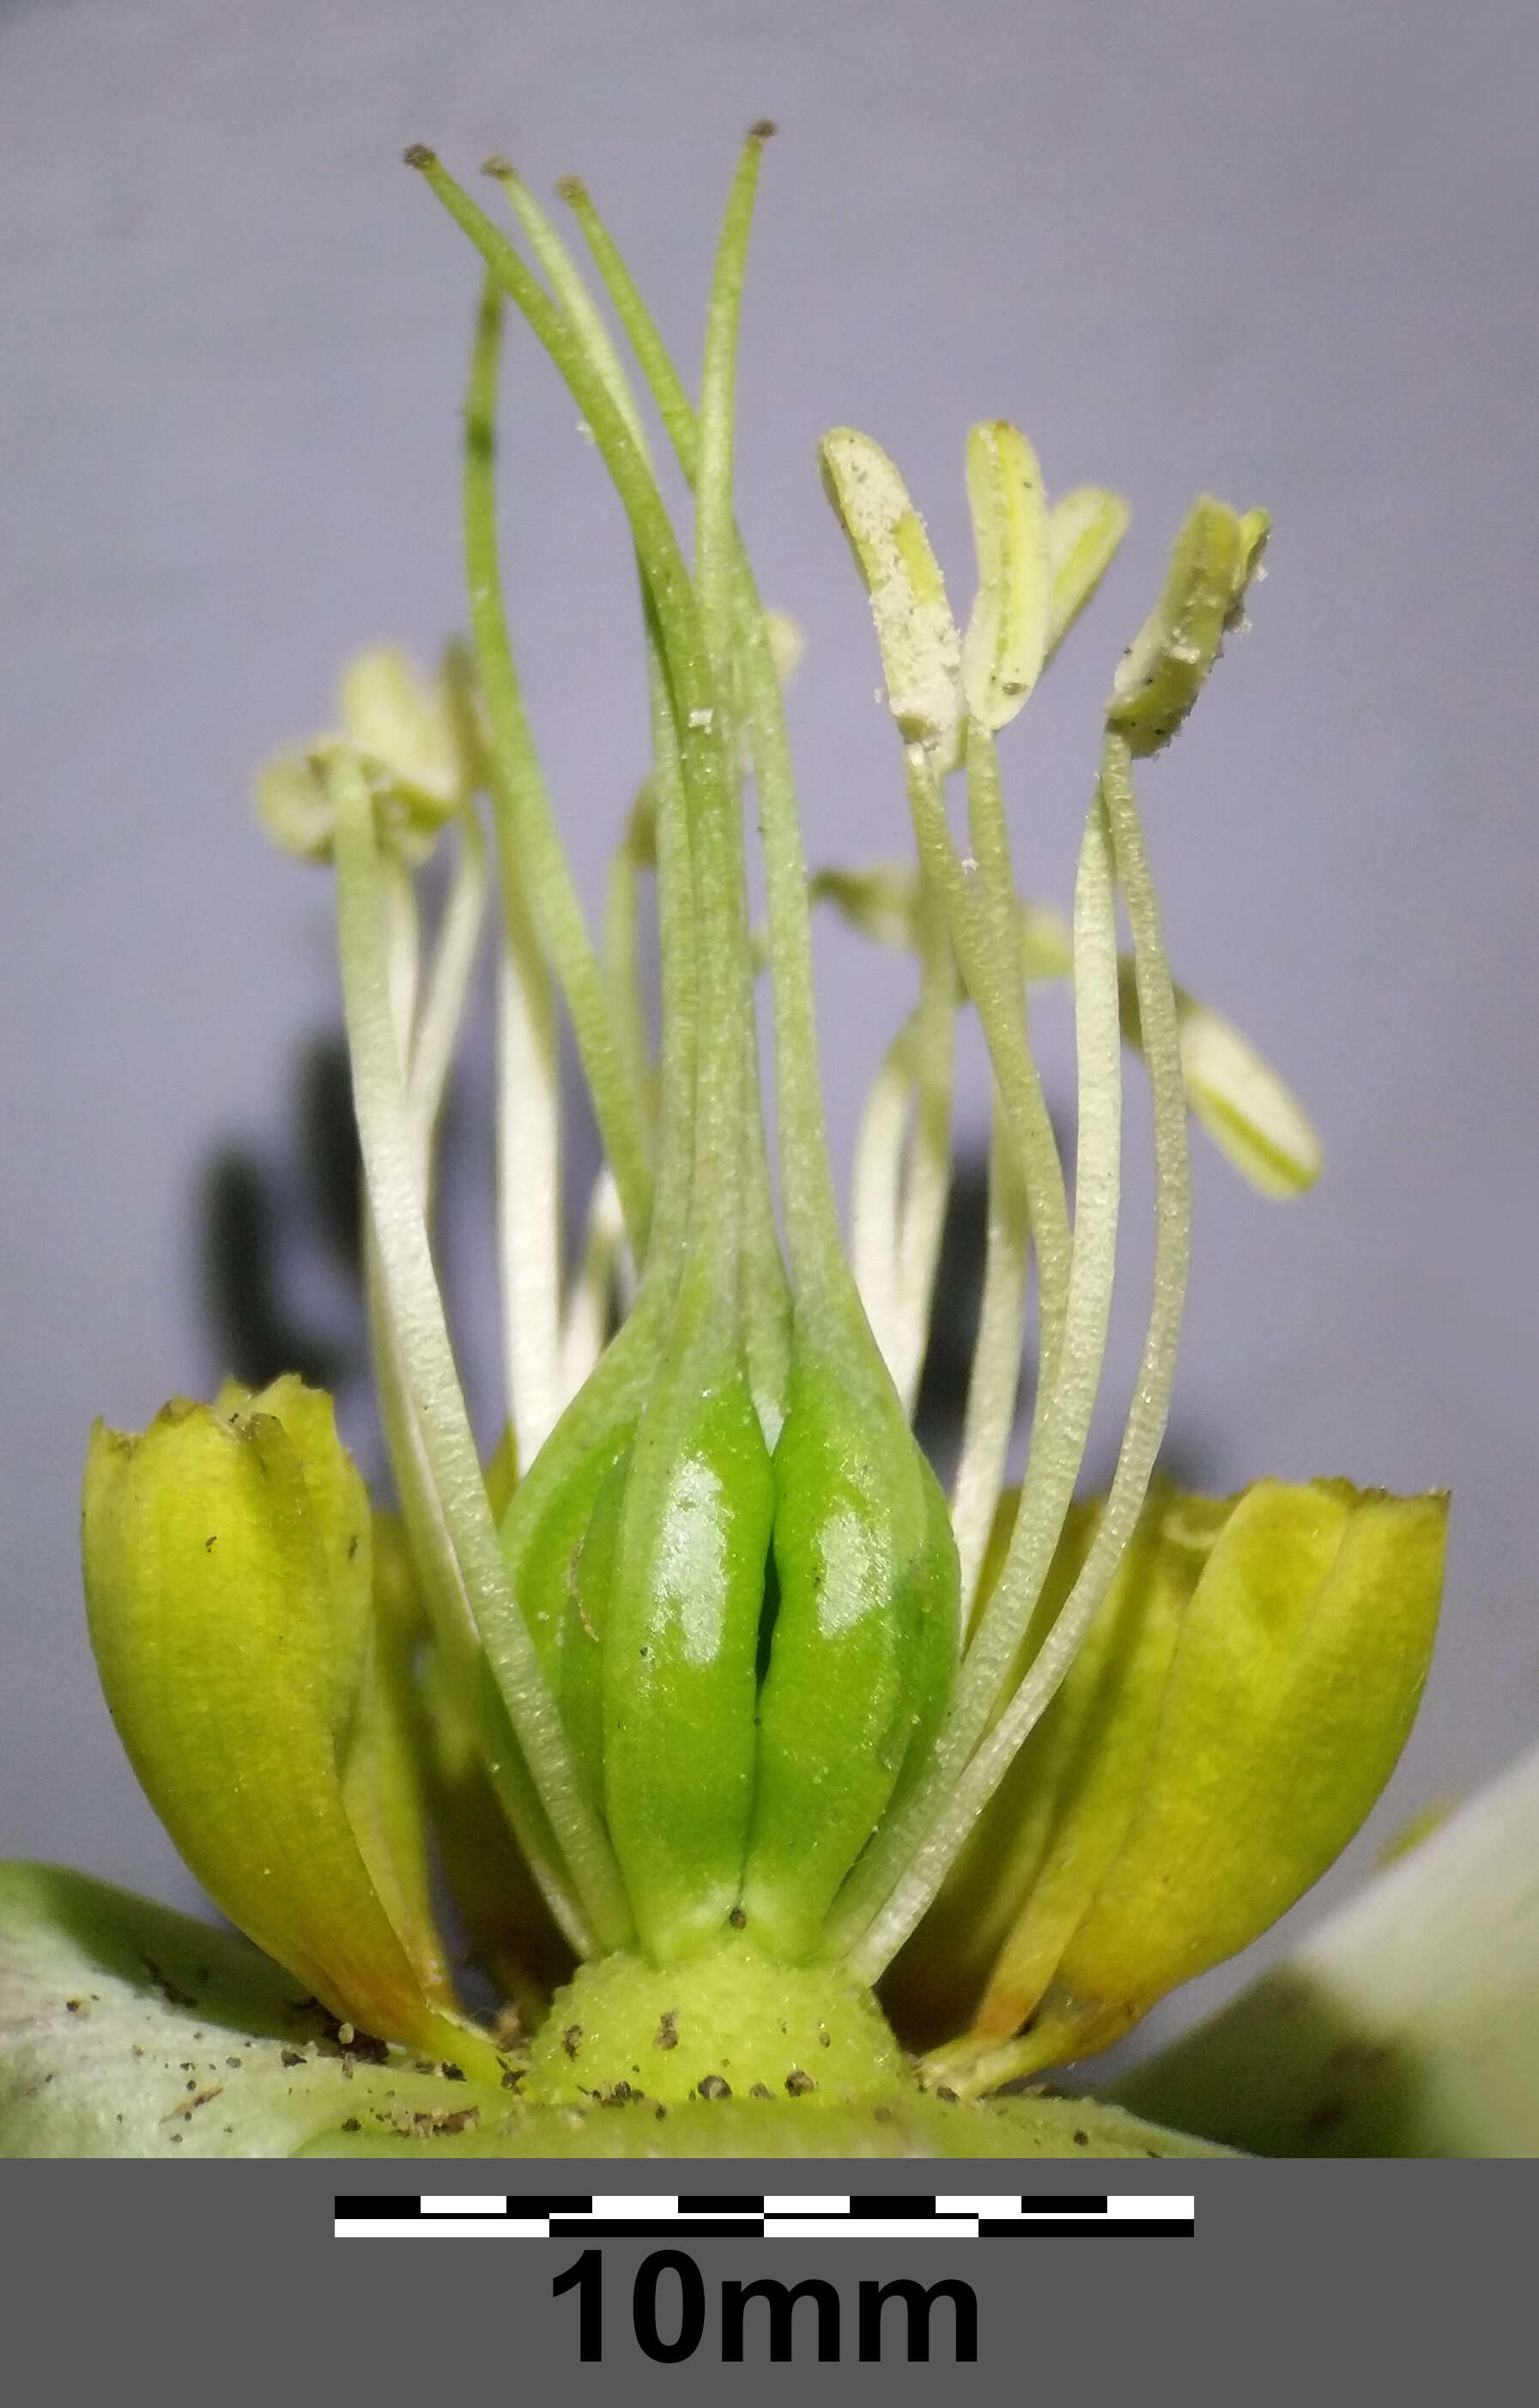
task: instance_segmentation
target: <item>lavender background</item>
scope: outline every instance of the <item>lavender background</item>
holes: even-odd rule
[[[247,808],[253,767],[327,720],[335,670],[362,643],[396,638],[427,658],[458,620],[456,422],[476,272],[463,241],[398,163],[405,141],[428,137],[462,170],[506,148],[536,184],[582,169],[685,357],[695,355],[714,223],[739,132],[775,115],[746,315],[740,511],[766,588],[809,632],[791,717],[815,858],[902,852],[905,819],[865,613],[813,468],[816,437],[840,420],[869,427],[905,466],[963,605],[970,591],[961,444],[973,418],[1005,413],[1033,432],[1051,484],[1114,482],[1137,509],[1122,562],[1007,752],[1022,882],[1065,902],[1109,666],[1152,595],[1173,525],[1199,488],[1274,510],[1273,572],[1195,723],[1144,786],[1176,972],[1258,1040],[1311,1105],[1329,1154],[1322,1187],[1290,1210],[1261,1203],[1197,1140],[1195,1277],[1172,1441],[1180,1469],[1219,1490],[1265,1472],[1455,1490],[1446,1617],[1422,1720],[1387,1799],[1303,1916],[1351,1887],[1398,1825],[1433,1797],[1468,1788],[1531,1742],[1539,1722],[1535,980],[1533,377],[1539,355],[1539,17],[1518,0],[1233,2],[575,0],[16,0],[0,9],[0,763],[1,1531],[0,1850],[71,1862],[179,1903],[196,1897],[119,1755],[86,1648],[76,1552],[77,1481],[91,1417],[139,1426],[171,1391],[207,1392],[225,1364],[204,1262],[210,1195],[265,1179],[281,1235],[306,1217],[295,1111],[311,1049],[338,1021],[326,883],[266,849]],[[543,361],[516,345],[507,380],[506,519],[518,637],[536,726],[591,901],[642,754],[642,697],[620,516]],[[843,1173],[858,1100],[906,989],[902,969],[830,929],[821,941],[828,1077]],[[482,1411],[492,1413],[487,1238],[467,1206],[449,1234]],[[286,1253],[286,1310],[347,1353],[349,1303],[336,1259],[316,1245]],[[1138,1342],[1146,1246],[1136,1204],[1096,1460],[1108,1459]],[[457,1125],[463,1166],[480,1159],[484,1047],[472,1057]],[[1167,2023],[1236,1984],[1244,1964],[1183,1995]],[[1055,1093],[1068,1098],[1062,1029],[1046,1016]],[[962,1120],[978,1125],[976,1054]]]

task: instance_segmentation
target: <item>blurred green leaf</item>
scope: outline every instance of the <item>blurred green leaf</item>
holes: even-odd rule
[[[318,2132],[366,2116],[448,2115],[503,2109],[507,2094],[448,2079],[404,2050],[344,2049],[335,2020],[290,1975],[243,1939],[74,1872],[31,1864],[0,1865],[0,2157],[215,2157],[286,2156]]]

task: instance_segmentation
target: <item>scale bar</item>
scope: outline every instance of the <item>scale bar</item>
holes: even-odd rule
[[[880,2240],[888,2243],[949,2240],[1169,2239],[1194,2237],[1195,2200],[1189,2194],[948,2194],[755,2195],[726,2193],[647,2195],[380,2194],[335,2196],[333,2234],[339,2239],[405,2238],[676,2242],[727,2239],[757,2241]]]

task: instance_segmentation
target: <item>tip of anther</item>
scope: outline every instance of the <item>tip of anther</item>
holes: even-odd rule
[[[498,179],[516,176],[516,171],[510,160],[505,154],[495,153],[487,157],[481,164],[480,172],[486,176]]]
[[[408,146],[403,152],[403,162],[413,168],[424,169],[436,164],[436,155],[429,146],[419,142]]]
[[[587,189],[582,178],[569,175],[558,179],[555,189],[560,198],[569,206],[578,206],[587,199]]]
[[[763,142],[774,136],[777,130],[776,122],[766,118],[755,122],[748,130],[748,139],[759,142]]]

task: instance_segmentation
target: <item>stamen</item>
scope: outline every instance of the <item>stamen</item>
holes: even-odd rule
[[[1039,1417],[1057,1381],[1066,1307],[1071,1242],[1062,1169],[1027,1034],[1013,882],[1007,896],[999,893],[1000,848],[990,836],[978,852],[978,876],[967,873],[949,831],[936,772],[921,747],[905,748],[909,797],[922,864],[941,894],[963,983],[982,1024],[998,1090],[1027,1189],[1037,1261],[1042,1328],[1042,1369],[1038,1396]],[[969,738],[970,784],[976,796],[982,780],[990,775],[991,748],[980,730]],[[978,819],[974,840],[986,831],[991,812]]]
[[[623,1224],[612,1173],[606,1168],[596,1178],[589,1204],[583,1250],[568,1298],[562,1334],[561,1367],[563,1406],[577,1394],[596,1365],[608,1336],[612,1311],[627,1302],[620,1293],[624,1247]]]
[[[992,1124],[988,1171],[985,1265],[979,1315],[950,1512],[959,1553],[964,1617],[969,1627],[975,1615],[977,1583],[1004,1486],[1019,1396],[1023,1330],[1031,1247],[1031,1220],[1025,1182],[996,1084],[992,1097]]]
[[[563,1867],[557,1842],[525,1770],[500,1696],[489,1674],[468,1597],[436,1494],[385,1298],[378,1233],[372,1205],[364,1212],[364,1294],[382,1427],[397,1495],[442,1672],[469,1725],[479,1732],[487,1772],[553,1917],[577,1955],[591,1954],[597,1943]],[[417,1009],[418,927],[415,896],[409,882],[392,878],[386,884],[387,984],[399,1054],[418,1026],[407,1074],[409,1129],[424,1206],[432,1185],[432,1134],[442,1089],[430,1027],[451,1017],[450,998],[469,963],[454,897],[473,886],[475,862],[484,877],[484,846],[471,847],[467,838],[430,975],[429,995],[420,1017]],[[468,805],[463,814],[466,830],[479,828]]]
[[[1021,1743],[1046,1710],[1100,1605],[1141,1512],[1168,1413],[1190,1253],[1190,1173],[1176,1003],[1133,786],[1129,748],[1122,738],[1109,731],[1104,747],[1100,796],[1133,939],[1141,1012],[1154,1106],[1155,1253],[1151,1311],[1133,1400],[1105,1506],[1080,1575],[1024,1680],[959,1781],[946,1810],[848,1961],[862,1978],[874,1982],[924,1913]]]
[[[1036,454],[1019,429],[1001,420],[973,427],[967,444],[966,475],[978,568],[978,587],[963,646],[963,675],[969,713],[994,734],[1019,712],[1041,673],[1048,636],[1052,594],[1048,517]]]
[[[381,1284],[402,1375],[460,1579],[530,1771],[597,1939],[606,1946],[621,1945],[630,1929],[630,1914],[608,1842],[585,1798],[530,1637],[508,1587],[455,1365],[431,1257],[413,1150],[405,1082],[391,1012],[380,862],[368,792],[359,770],[344,752],[334,763],[339,952],[359,1132],[378,1251]]]
[[[919,907],[921,988],[916,1032],[917,1066],[915,1126],[898,1231],[897,1357],[892,1375],[906,1416],[913,1417],[928,1334],[952,1165],[951,1105],[958,990],[951,946],[939,899],[927,881],[921,886]]]
[[[507,1403],[521,1466],[532,1465],[553,1427],[561,1408],[561,1177],[559,1046],[552,985],[530,918],[517,867],[510,863],[504,876],[503,940],[496,979],[496,1093],[497,1226]]]
[[[919,1015],[916,1010],[892,1039],[868,1091],[856,1139],[851,1192],[851,1268],[872,1331],[895,1383],[900,1351],[898,1293],[904,1153],[917,1075]]]
[[[641,877],[656,867],[656,798],[649,779],[633,805],[622,838],[612,854],[606,886],[603,925],[602,958],[609,1006],[626,1061],[631,1083],[639,1099],[655,1147],[658,1103],[657,1076],[644,990],[641,959]]]
[[[463,1016],[484,915],[488,881],[484,836],[474,808],[467,803],[458,815],[459,853],[436,936],[434,958],[417,1017],[409,1058],[408,1100],[414,1147],[423,1193],[431,1206],[434,1137],[448,1077]]]
[[[1089,816],[1076,875],[1074,934],[1077,1111],[1075,1225],[1062,1349],[1047,1374],[1047,1402],[1038,1413],[1016,1529],[1001,1577],[968,1650],[950,1728],[943,1741],[936,1778],[970,1754],[996,1704],[1045,1580],[1082,1462],[1104,1352],[1113,1282],[1119,1184],[1120,1072],[1114,877],[1103,808],[1098,797]],[[989,771],[976,786],[991,796],[984,819],[997,810],[997,784]],[[983,749],[983,738],[975,737],[969,755]]]
[[[907,1417],[913,1414],[932,1313],[934,1281],[951,1174],[950,1111],[957,990],[949,941],[930,891],[920,882],[921,902],[930,906],[920,1003],[893,1039],[872,1082],[857,1135],[851,1193],[850,1266],[865,1313]]]
[[[1076,1226],[1059,1343],[1050,1354],[1046,1335],[1026,1473],[1015,1526],[1002,1575],[967,1648],[950,1714],[915,1796],[870,1852],[841,1902],[834,1937],[847,1950],[905,1862],[925,1860],[935,1832],[949,1830],[962,1771],[996,1710],[1052,1560],[1081,1464],[1104,1355],[1114,1268],[1119,1187],[1120,1057],[1117,997],[1115,891],[1100,800],[1089,817],[1076,882],[1075,940],[1076,1040],[1079,1078]],[[1008,872],[992,741],[975,723],[967,741],[975,836],[998,928],[1003,923],[998,900]],[[979,1412],[990,1412],[990,1455],[997,1461],[1006,1381],[998,1360],[986,1364]],[[1016,1275],[1008,1257],[1000,1262],[1000,1320],[986,1332],[991,1350],[1000,1346]],[[997,1499],[984,1493],[976,1501],[985,1544]],[[878,1914],[860,1961],[886,1923]],[[1013,882],[1009,884],[1011,926],[1016,924]],[[994,1056],[996,1083],[1003,1089],[1000,1057]],[[980,1550],[976,1525],[969,1547]]]
[[[1049,661],[1076,619],[1092,597],[1119,546],[1130,517],[1127,504],[1117,494],[1099,488],[1076,488],[1060,497],[1049,511],[1047,533],[1052,588],[1046,658]]]
[[[495,406],[503,305],[494,277],[488,277],[478,320],[467,400],[464,473],[464,537],[472,629],[492,739],[492,801],[505,882],[514,862],[528,892],[528,906],[563,990],[607,1158],[614,1168],[631,1239],[639,1259],[651,1212],[651,1172],[639,1102],[630,1082],[599,966],[551,807],[524,709],[504,610],[495,514]],[[556,310],[518,256],[477,210],[478,217],[554,320]]]

